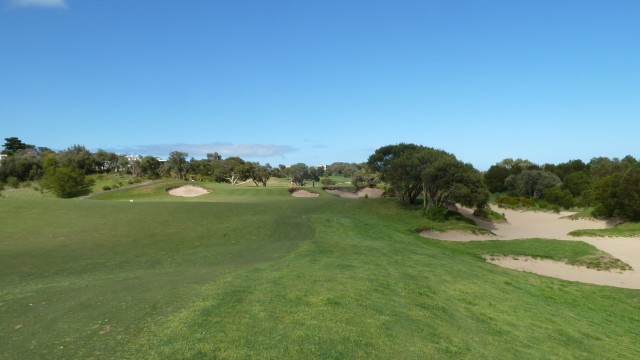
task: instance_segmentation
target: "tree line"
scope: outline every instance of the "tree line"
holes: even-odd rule
[[[250,181],[257,186],[266,187],[270,178],[289,178],[296,186],[303,186],[310,182],[315,185],[324,176],[339,176],[350,177],[364,168],[364,164],[347,163],[339,162],[326,166],[309,166],[303,163],[299,163],[289,166],[282,165],[274,166],[248,161],[234,156],[223,159],[219,153],[210,153],[203,159],[189,158],[188,152],[172,151],[166,160],[151,156],[128,156],[99,149],[93,153],[81,145],[74,145],[66,149],[58,151],[25,143],[17,137],[5,138],[2,152],[3,156],[0,166],[0,186],[18,187],[20,183],[37,181],[43,188],[50,190],[60,197],[74,197],[86,192],[90,183],[88,177],[95,174],[118,173],[127,173],[138,179],[176,178],[182,180],[226,182],[236,185],[242,182]]]
[[[586,163],[581,160],[573,160],[558,164],[548,164],[539,165],[524,159],[506,159],[490,167],[484,175],[485,181],[490,191],[502,195],[497,198],[497,202],[510,205],[538,206],[570,209],[576,207],[593,207],[592,215],[604,217],[618,217],[622,219],[636,221],[640,220],[640,163],[631,155],[621,158],[596,157]]]
[[[205,159],[189,158],[188,152],[172,151],[166,161],[150,156],[125,156],[99,149],[93,153],[79,144],[60,151],[28,144],[15,137],[5,139],[2,152],[4,156],[0,164],[0,185],[18,186],[21,182],[34,181],[61,197],[73,197],[87,190],[87,175],[107,173],[129,173],[135,178],[174,178],[185,180],[225,182],[237,185],[242,182],[252,181],[255,186],[266,186],[272,177],[287,178],[297,186],[322,182],[325,186],[334,184],[330,176],[350,178],[353,185],[358,188],[382,185],[404,202],[414,205],[420,199],[425,209],[445,208],[455,203],[478,209],[486,208],[492,196],[500,206],[532,206],[551,209],[592,207],[594,216],[617,217],[627,220],[640,220],[640,162],[630,155],[621,159],[601,157],[593,158],[587,164],[581,160],[572,160],[564,163],[539,165],[524,159],[504,159],[482,172],[445,151],[420,145],[402,143],[380,147],[363,163],[336,162],[327,166],[309,166],[303,163],[273,166],[244,160],[234,156],[223,159],[218,153],[209,153]]]

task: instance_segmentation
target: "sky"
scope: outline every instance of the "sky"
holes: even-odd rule
[[[189,0],[0,0],[0,138],[16,136],[26,143],[61,150],[80,143],[94,152],[99,148],[120,153],[163,156],[176,149],[199,159],[212,152],[270,164],[364,162],[380,146],[406,142],[442,149],[482,170],[506,158],[524,158],[540,164],[598,157],[640,156],[640,1],[608,0],[454,0],[389,1],[327,0]]]

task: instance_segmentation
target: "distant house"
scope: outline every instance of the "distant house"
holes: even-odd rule
[[[143,157],[141,155],[133,154],[126,154],[124,155],[130,163],[131,162],[138,160],[142,160]]]
[[[327,165],[323,164],[319,164],[321,165],[316,165],[315,168],[318,169],[322,168],[322,169],[326,171],[327,167]]]
[[[1,162],[5,157],[9,156],[5,154],[0,154],[0,164],[1,166]]]

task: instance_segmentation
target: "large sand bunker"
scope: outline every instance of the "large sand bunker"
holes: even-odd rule
[[[347,190],[341,189],[326,189],[325,191],[332,194],[337,195],[343,198],[355,199],[367,197],[368,198],[380,198],[384,194],[384,190],[375,188],[365,188],[356,192],[352,192]]]
[[[212,191],[198,186],[189,185],[185,185],[174,188],[169,189],[168,192],[170,195],[184,197],[194,197],[204,195]]]
[[[586,242],[629,264],[635,270],[621,271],[600,271],[548,260],[532,259],[520,256],[514,257],[500,257],[488,258],[489,262],[508,268],[569,280],[601,285],[640,289],[640,237],[572,237],[567,233],[580,229],[603,229],[609,225],[604,221],[586,219],[576,220],[567,219],[566,216],[573,213],[551,213],[524,211],[519,211],[496,208],[492,210],[504,213],[509,223],[491,223],[475,217],[470,209],[460,208],[460,213],[467,217],[472,219],[480,226],[491,231],[496,235],[476,235],[461,231],[443,232],[425,231],[420,234],[426,237],[440,240],[461,241],[486,240],[508,240],[530,238],[542,238]]]
[[[320,194],[307,191],[308,190],[299,189],[298,190],[294,190],[291,195],[294,197],[311,198],[319,197],[321,195]]]

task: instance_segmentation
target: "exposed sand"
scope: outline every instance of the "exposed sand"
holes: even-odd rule
[[[423,236],[434,239],[456,241],[491,240],[509,240],[527,238],[542,238],[575,241],[582,241],[593,245],[632,266],[634,270],[624,271],[599,271],[570,265],[549,260],[531,259],[520,256],[516,257],[498,258],[489,261],[500,266],[568,280],[603,285],[640,289],[640,237],[575,237],[567,235],[570,231],[581,229],[601,229],[611,225],[604,221],[582,219],[577,221],[563,218],[573,213],[552,213],[521,211],[493,208],[494,211],[504,213],[509,223],[492,223],[474,217],[470,209],[460,208],[460,213],[472,219],[480,226],[492,231],[495,235],[477,235],[461,231],[442,232],[428,231],[421,232]]]
[[[341,189],[329,189],[325,190],[326,192],[337,195],[343,198],[355,199],[360,198],[368,197],[369,198],[380,198],[383,194],[385,190],[374,188],[364,188],[355,193],[347,190]]]
[[[294,191],[293,190],[292,195],[293,197],[312,198],[318,197],[321,195],[320,194],[307,191],[308,190],[299,189]]]
[[[604,285],[634,289],[640,289],[640,277],[636,271],[623,271],[619,270],[611,271],[600,271],[583,267],[570,265],[566,263],[554,261],[546,259],[536,259],[528,257],[518,256],[511,256],[509,257],[485,257],[485,261],[504,267],[517,270],[524,271],[571,281],[575,281],[599,285]]]
[[[169,190],[168,192],[170,195],[184,197],[194,197],[206,194],[212,191],[201,187],[190,185],[185,185]]]

